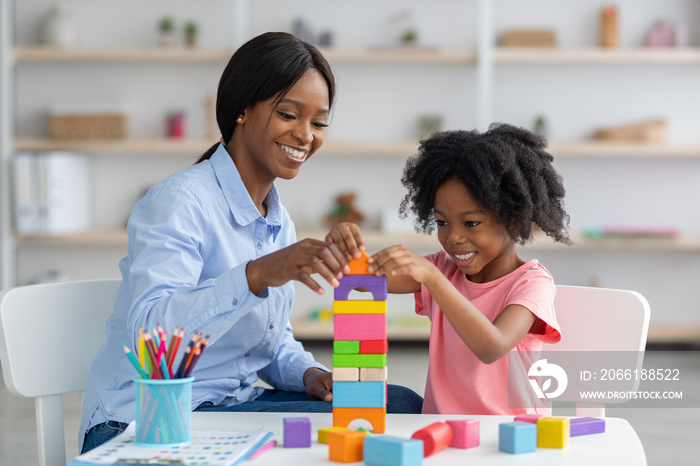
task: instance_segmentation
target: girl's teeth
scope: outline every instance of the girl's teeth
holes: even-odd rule
[[[475,252],[473,252],[468,254],[462,255],[455,255],[456,258],[460,260],[467,260],[472,257],[474,256]]]
[[[283,145],[281,145],[282,149],[286,152],[293,157],[297,159],[302,159],[305,157],[306,153],[303,151],[297,150],[287,146]]]

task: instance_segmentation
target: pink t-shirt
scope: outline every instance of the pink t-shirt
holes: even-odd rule
[[[530,413],[549,414],[546,405],[532,396],[529,387],[527,372],[544,343],[555,343],[561,339],[560,330],[555,316],[554,301],[556,290],[552,276],[537,260],[531,260],[505,276],[487,283],[473,283],[467,279],[447,253],[442,251],[425,257],[437,266],[458,290],[482,312],[491,322],[507,305],[516,304],[525,307],[546,324],[545,334],[528,334],[509,354],[491,364],[482,363],[460,338],[425,287],[415,294],[417,314],[429,317],[431,321],[429,352],[429,365],[422,413],[429,414],[517,414]],[[509,382],[514,387],[520,387],[518,393],[529,398],[527,402],[513,403],[509,406]]]

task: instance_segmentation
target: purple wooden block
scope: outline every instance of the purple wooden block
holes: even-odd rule
[[[570,419],[570,437],[592,434],[605,432],[605,420],[591,417],[583,417],[581,418],[576,418]]]
[[[354,289],[362,287],[368,289],[372,294],[374,301],[387,301],[387,282],[385,276],[366,275],[345,275],[339,282],[339,286],[334,289],[334,300],[348,300],[349,293]]]
[[[294,417],[292,418],[283,418],[284,448],[307,448],[311,447],[311,422],[309,417]]]

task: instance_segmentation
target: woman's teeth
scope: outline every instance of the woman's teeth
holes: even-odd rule
[[[298,150],[285,145],[280,144],[280,147],[288,154],[292,157],[299,160],[303,160],[306,156],[306,152],[304,151]]]
[[[455,257],[460,260],[467,260],[474,256],[475,254],[475,252],[471,252],[471,253],[460,255],[455,254]]]

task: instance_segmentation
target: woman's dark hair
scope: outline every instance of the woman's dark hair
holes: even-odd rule
[[[328,83],[329,103],[333,104],[335,92],[335,79],[329,64],[318,49],[288,33],[278,32],[269,32],[260,35],[243,44],[231,57],[220,79],[216,102],[216,119],[225,144],[231,140],[236,123],[236,119],[248,107],[276,96],[282,97],[301,77],[305,72],[312,68],[318,70]],[[210,158],[217,148],[218,142],[201,156],[197,163]]]
[[[456,180],[462,183],[477,201],[497,215],[514,241],[523,244],[531,239],[533,222],[558,242],[571,243],[567,233],[569,218],[565,211],[563,198],[565,193],[561,177],[552,166],[553,157],[547,152],[545,139],[524,129],[496,122],[485,132],[459,130],[438,132],[421,141],[418,152],[407,161],[401,182],[408,191],[400,205],[400,215],[405,219],[408,209],[416,216],[415,225],[417,231],[431,233],[435,227],[434,208],[435,195],[439,187],[447,181]]]

